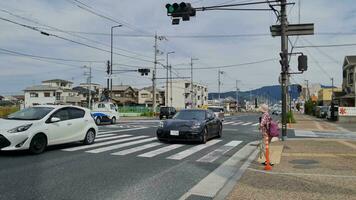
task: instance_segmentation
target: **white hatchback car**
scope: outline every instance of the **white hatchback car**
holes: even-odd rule
[[[45,150],[47,146],[67,143],[81,141],[85,144],[90,144],[94,143],[98,128],[92,117],[89,109],[73,106],[51,106],[43,105],[24,109],[10,115],[4,119],[0,119],[0,150],[28,150],[32,153],[37,154],[41,153]]]

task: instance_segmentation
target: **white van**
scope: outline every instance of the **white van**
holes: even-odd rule
[[[92,111],[92,113],[91,113],[97,125],[102,124],[100,123],[108,122],[112,124],[115,124],[118,119],[119,121],[119,114],[117,106],[114,103],[110,102],[97,102],[99,103],[94,103]]]

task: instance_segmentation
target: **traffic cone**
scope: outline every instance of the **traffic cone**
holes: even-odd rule
[[[266,158],[266,160],[265,165],[266,163],[264,170],[272,170],[272,166],[270,164],[269,154],[269,150],[268,137],[266,141],[265,139],[266,152],[265,156]]]

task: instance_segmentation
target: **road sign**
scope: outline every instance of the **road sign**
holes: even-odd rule
[[[286,35],[288,36],[307,35],[313,35],[314,33],[314,25],[313,23],[310,23],[306,24],[289,24],[287,27]],[[273,37],[280,36],[281,36],[281,25],[272,25],[270,28],[271,33]]]

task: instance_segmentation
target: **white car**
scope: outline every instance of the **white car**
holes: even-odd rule
[[[37,154],[41,153],[45,150],[47,146],[68,143],[81,141],[85,144],[90,144],[94,143],[98,128],[88,109],[72,106],[52,106],[43,105],[24,109],[10,115],[4,119],[0,119],[0,150],[28,150],[32,153]]]
[[[224,110],[224,108],[219,106],[210,106],[209,105],[208,110],[212,110],[210,111],[214,112],[215,116],[222,121],[224,121],[225,117]]]
[[[113,124],[115,124],[118,119],[119,121],[119,114],[118,109],[116,105],[110,102],[98,102],[93,105],[92,115],[94,118],[97,125],[99,125],[106,122]]]

